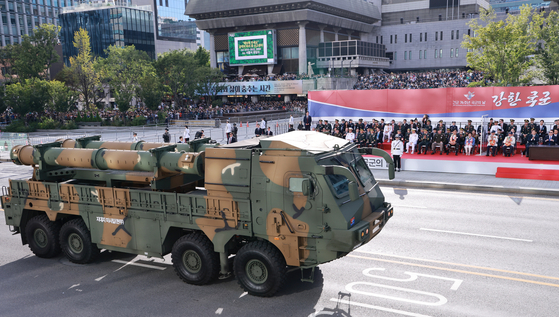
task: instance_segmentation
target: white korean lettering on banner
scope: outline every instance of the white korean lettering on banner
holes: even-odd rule
[[[508,99],[509,105],[513,107],[517,105],[517,102],[521,101],[520,96],[520,92],[516,92],[516,96],[514,92],[510,92]]]
[[[500,94],[492,96],[493,102],[496,107],[501,107],[503,100],[507,100],[510,107],[514,107],[518,105],[518,102],[522,101],[520,92],[510,92],[507,99],[504,97],[506,92],[500,92]],[[533,107],[537,105],[541,105],[541,106],[550,104],[551,102],[550,92],[548,91],[542,92],[543,98],[538,99],[539,97],[539,91],[531,91],[531,94],[527,98],[526,104],[530,107]]]
[[[302,94],[302,80],[292,80],[290,81],[272,81],[250,82],[228,82],[220,83],[219,86],[217,95],[221,96],[236,95],[265,95],[288,94]]]
[[[388,167],[385,160],[383,158],[372,156],[364,156],[364,158],[366,162],[369,169],[388,169]]]
[[[504,92],[502,92],[501,91],[500,96],[492,96],[493,100],[494,103],[496,107],[500,107],[502,105],[502,101],[506,99],[505,97],[504,99]]]

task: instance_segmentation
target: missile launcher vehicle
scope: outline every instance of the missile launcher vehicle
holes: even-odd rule
[[[37,257],[52,258],[62,252],[71,262],[84,264],[93,261],[102,249],[156,257],[171,256],[174,268],[179,277],[187,283],[199,285],[234,274],[242,288],[252,295],[273,296],[281,286],[289,269],[300,269],[311,282],[315,266],[340,258],[368,242],[382,230],[393,213],[393,208],[385,199],[358,148],[346,140],[311,131],[296,131],[268,138],[257,138],[228,145],[215,146],[208,143],[191,144],[179,150],[179,144],[159,144],[142,148],[140,144],[104,143],[96,139],[70,141],[63,140],[47,144],[15,146],[9,155],[15,164],[33,166],[33,177],[28,180],[11,180],[1,199],[7,224],[13,232],[21,234],[22,244],[27,244]],[[394,178],[393,162],[387,152],[373,148],[371,154],[385,158],[389,164],[389,177]]]

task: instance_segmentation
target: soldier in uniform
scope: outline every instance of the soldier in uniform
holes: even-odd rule
[[[341,132],[340,132],[338,128],[334,128],[333,136],[340,138],[343,138],[343,136]]]
[[[530,124],[529,122],[530,130],[530,131],[534,129],[536,129],[536,127],[535,118],[530,118]],[[537,133],[537,130],[536,131]]]
[[[450,127],[449,128],[451,133],[455,132],[453,131],[458,131],[458,128],[456,124],[456,121],[452,121],[452,123]]]
[[[528,118],[524,120],[524,124],[521,128],[520,133],[520,140],[522,145],[525,145],[527,141],[528,137],[531,133],[531,131]]]
[[[320,132],[322,132],[323,126],[322,119],[321,119],[319,120],[318,121],[318,122],[315,128],[315,131]]]
[[[464,127],[464,131],[469,134],[470,133],[472,133],[475,129],[473,125],[472,124],[472,120],[468,120],[468,124]]]
[[[419,139],[418,148],[418,154],[421,154],[421,149],[422,151],[423,146],[425,146],[425,150],[424,154],[426,155],[431,144],[431,136],[427,129],[423,129],[423,131]]]
[[[431,147],[432,153],[430,154],[434,155],[436,150],[437,145],[439,148],[440,146],[440,154],[441,156],[444,150],[444,144],[446,141],[445,136],[442,129],[438,129],[440,130],[437,130],[436,134],[433,135]]]
[[[332,126],[329,122],[328,124],[328,120],[323,121],[325,122],[323,126],[323,132],[329,134],[333,133],[332,132]]]
[[[518,131],[516,124],[515,126],[515,121],[514,119],[510,119],[510,123],[507,127],[507,131],[506,131],[507,133],[513,130],[514,128],[514,131]]]
[[[425,125],[423,127],[428,133],[432,133],[433,132],[433,128],[430,120],[427,120]]]
[[[358,122],[355,126],[355,128],[360,130],[361,132],[361,130],[365,131],[365,125],[362,118],[360,118]]]
[[[348,127],[348,132],[345,137],[345,139],[352,143],[356,142],[355,141],[355,134],[353,132],[353,128]]]
[[[163,135],[163,139],[164,143],[169,143],[171,138],[171,136],[170,136],[168,128],[165,128],[165,131]]]
[[[442,131],[442,133],[445,133],[446,132],[446,128],[444,123],[443,120],[440,120],[436,127],[434,128],[435,132]]]

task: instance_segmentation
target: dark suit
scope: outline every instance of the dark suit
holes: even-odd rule
[[[312,122],[312,118],[309,114],[308,116],[305,116],[303,120],[304,125],[304,129],[306,130],[310,130]]]

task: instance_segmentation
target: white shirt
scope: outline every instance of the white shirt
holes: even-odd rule
[[[497,135],[498,131],[500,131],[501,129],[502,128],[498,125],[493,125],[490,130],[490,132],[494,131]]]
[[[228,122],[226,126],[226,133],[230,133],[231,131],[231,124]]]
[[[397,140],[392,141],[391,146],[391,151],[392,155],[402,155],[403,153],[403,144],[401,140],[395,139]]]
[[[295,124],[294,123],[294,119],[293,116],[290,116],[289,123],[291,125]]]
[[[138,137],[136,136],[133,137],[133,142],[138,142]]]
[[[189,139],[190,139],[190,132],[189,128],[185,128],[183,136],[184,140]]]
[[[349,142],[353,142],[355,138],[355,134],[352,132],[348,132],[346,135],[346,140],[351,141]]]
[[[412,133],[409,137],[409,143],[411,143],[416,144],[418,140],[418,134],[416,133]]]
[[[266,121],[262,120],[261,123],[261,129],[264,129],[262,130],[266,129]]]

